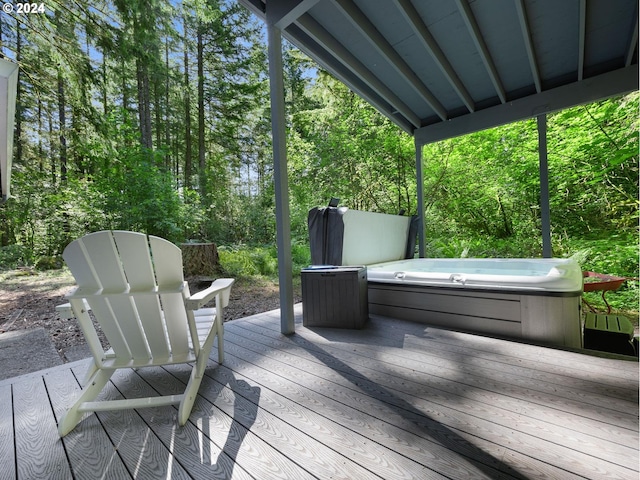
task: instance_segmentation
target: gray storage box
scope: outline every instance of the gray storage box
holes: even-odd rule
[[[301,271],[302,300],[303,304],[303,326],[311,327],[362,328],[368,317],[368,299],[366,267],[360,266],[356,267],[312,267]]]

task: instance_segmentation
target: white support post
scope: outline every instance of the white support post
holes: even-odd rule
[[[286,146],[285,113],[282,49],[282,39],[281,32],[275,25],[278,19],[270,19],[268,4],[267,6],[268,55],[272,122],[272,144],[273,150],[277,240],[277,247],[279,278],[281,328],[282,334],[290,334],[295,332],[295,322],[293,308],[292,259],[291,248],[290,218]]]
[[[547,127],[546,114],[542,114],[537,117],[539,157],[540,193],[540,203],[541,215],[543,258],[552,258],[551,232],[550,229],[550,210],[549,189],[548,168],[547,145]]]

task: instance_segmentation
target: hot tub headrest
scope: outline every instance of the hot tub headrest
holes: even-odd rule
[[[353,210],[343,207],[317,207],[310,210],[308,218],[312,263],[316,265],[365,265],[414,257],[418,217],[409,217]]]

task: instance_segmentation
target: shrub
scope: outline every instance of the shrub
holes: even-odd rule
[[[0,248],[0,269],[8,270],[27,265],[31,263],[29,254],[29,250],[26,246],[15,244]]]

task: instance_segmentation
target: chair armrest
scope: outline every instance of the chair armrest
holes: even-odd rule
[[[196,310],[201,308],[219,294],[222,294],[221,299],[222,305],[216,305],[216,307],[221,308],[228,304],[231,287],[235,281],[235,279],[229,278],[225,278],[221,279],[217,279],[206,289],[196,293],[187,298],[185,302],[186,308],[190,310]]]

